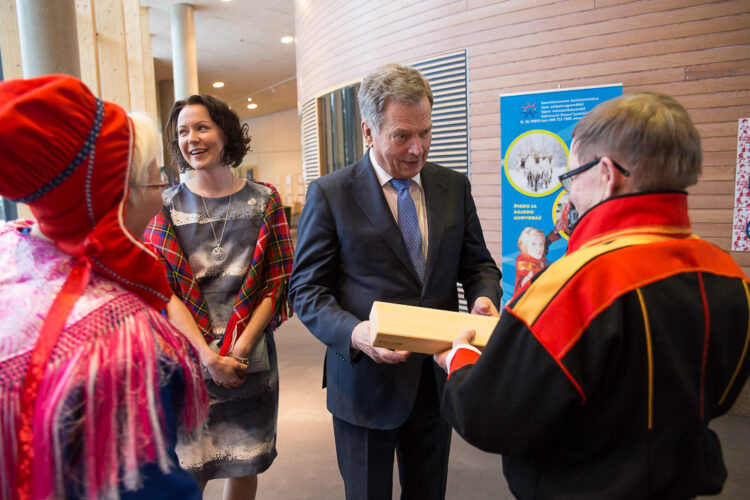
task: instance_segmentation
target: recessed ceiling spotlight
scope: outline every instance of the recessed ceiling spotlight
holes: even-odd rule
[[[287,35],[287,36],[282,37],[280,41],[285,44],[289,44],[293,42],[294,41],[294,37],[292,36]]]
[[[248,102],[250,102],[254,99],[251,97],[249,97],[247,98]]]
[[[230,2],[233,0],[220,0],[223,2]]]
[[[256,109],[258,106],[258,104],[254,103],[250,103],[252,104],[248,104],[247,107],[249,109]]]
[[[224,82],[220,81],[215,81],[217,82],[213,82],[212,86],[215,88],[220,88],[224,86]]]

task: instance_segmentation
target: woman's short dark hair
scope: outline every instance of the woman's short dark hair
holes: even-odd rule
[[[185,106],[199,104],[205,106],[212,120],[217,124],[224,134],[226,141],[221,157],[223,163],[231,167],[239,166],[247,152],[250,151],[250,145],[249,126],[245,123],[241,123],[238,115],[221,100],[213,96],[205,94],[195,94],[183,100],[176,101],[171,109],[165,132],[169,141],[169,148],[173,161],[179,168],[181,172],[192,169],[183,156],[179,146],[179,138],[177,132],[177,122],[180,112]]]

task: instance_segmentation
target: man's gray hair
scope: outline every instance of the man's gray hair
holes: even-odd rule
[[[361,116],[375,133],[379,133],[382,124],[384,111],[387,104],[392,101],[408,104],[417,105],[426,95],[432,108],[433,98],[429,83],[419,71],[411,67],[394,64],[389,64],[364,77],[358,92],[358,99]]]
[[[671,96],[657,93],[642,92],[623,96],[600,103],[583,117],[574,128],[572,135],[579,162],[583,163],[607,155],[622,163],[632,174],[631,183],[638,192],[665,190],[683,190],[696,183],[702,171],[702,153],[700,136],[685,108]]]

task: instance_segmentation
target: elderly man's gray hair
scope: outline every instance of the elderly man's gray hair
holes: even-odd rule
[[[375,133],[379,133],[382,124],[384,110],[387,104],[392,101],[416,105],[426,96],[431,106],[433,105],[433,97],[429,83],[419,71],[410,67],[394,64],[390,64],[366,76],[362,82],[358,94],[359,107],[361,116]]]

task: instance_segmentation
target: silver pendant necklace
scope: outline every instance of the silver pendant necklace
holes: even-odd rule
[[[200,195],[203,202],[207,217],[210,224],[216,245],[212,250],[211,254],[213,259],[218,262],[224,261],[226,257],[226,250],[221,246],[225,229],[227,224],[228,215],[231,203],[232,195],[230,194],[229,200],[225,214],[223,227],[221,234],[217,239],[217,237],[204,197]]]

